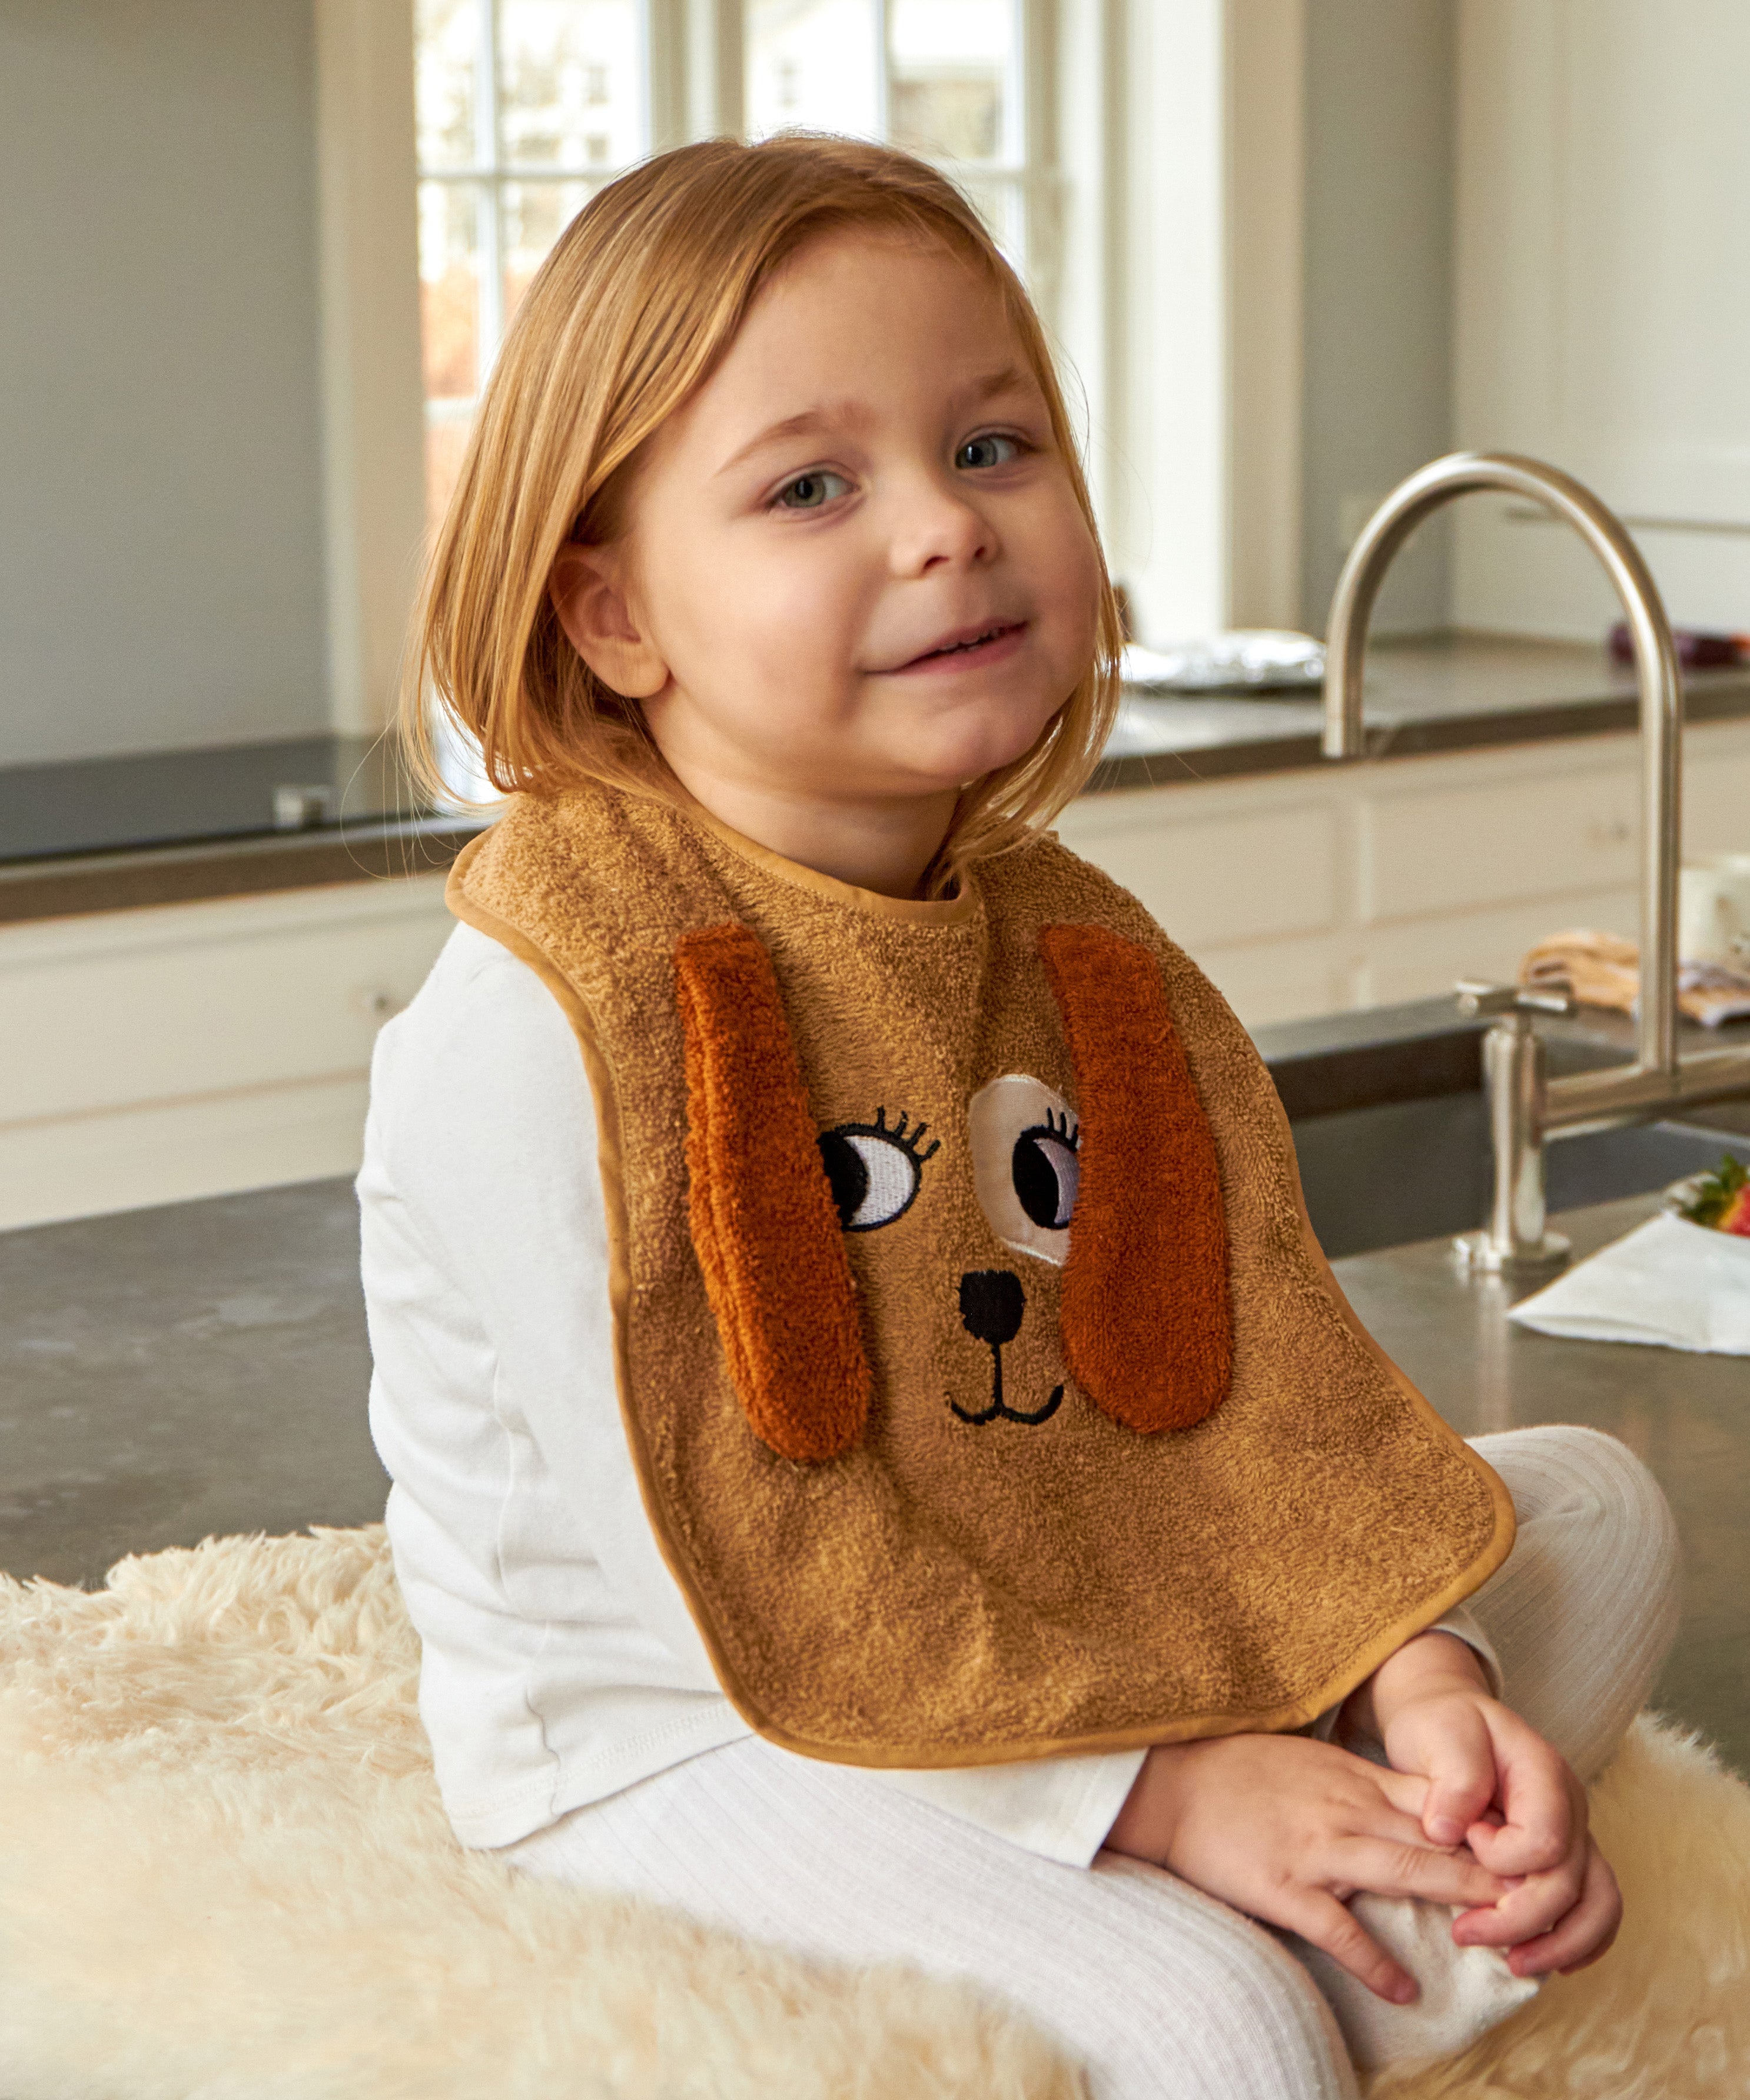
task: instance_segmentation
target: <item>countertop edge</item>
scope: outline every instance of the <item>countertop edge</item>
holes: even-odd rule
[[[446,871],[465,845],[485,826],[480,820],[444,818],[350,825],[338,828],[81,855],[0,866],[0,925],[304,889],[396,879]]]
[[[1638,728],[1639,702],[1632,694],[1592,699],[1544,703],[1522,708],[1372,722],[1364,730],[1364,757],[1377,761],[1608,735],[1633,735]],[[1137,788],[1195,787],[1211,779],[1316,768],[1325,764],[1318,733],[1310,731],[1116,756],[1100,761],[1083,792],[1094,794]],[[1735,676],[1685,692],[1685,726],[1691,728],[1750,719],[1750,681]]]

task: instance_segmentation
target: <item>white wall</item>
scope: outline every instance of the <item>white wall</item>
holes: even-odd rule
[[[1107,121],[1118,139],[1081,161],[1108,170],[1112,186],[1103,255],[1107,276],[1107,440],[1097,475],[1113,571],[1129,587],[1140,638],[1154,643],[1234,624],[1290,624],[1298,615],[1300,523],[1301,63],[1305,0],[1076,0],[1065,20],[1076,44],[1071,80],[1092,62],[1086,17],[1104,15]],[[1064,285],[1067,306],[1086,296],[1073,254]],[[1074,355],[1085,353],[1072,312],[1066,329]]]
[[[1123,10],[1108,109],[1120,139],[1116,166],[1119,222],[1107,250],[1105,296],[1111,301],[1116,351],[1110,392],[1111,435],[1104,522],[1113,572],[1129,586],[1141,638],[1156,642],[1225,624],[1230,585],[1228,562],[1227,352],[1224,237],[1226,205],[1225,0],[1186,0],[1169,7],[1133,0]]]
[[[424,433],[417,225],[413,11],[409,0],[315,0],[316,53],[328,682],[332,723],[341,731],[373,735],[392,720],[403,651],[425,536]]]
[[[1451,0],[1131,0],[1111,95],[1125,138],[1114,257],[1113,431],[1103,485],[1115,568],[1131,585],[1143,638],[1155,641],[1224,624],[1306,626],[1319,633],[1346,545],[1373,501],[1452,442],[1452,211],[1456,46]],[[1377,624],[1385,632],[1437,629],[1448,620],[1447,521],[1437,520],[1411,545],[1390,580]]]
[[[1457,425],[1464,443],[1521,450],[1551,459],[1587,482],[1631,523],[1678,623],[1750,629],[1750,276],[1742,262],[1750,246],[1750,7],[1732,0],[1460,0]],[[1571,536],[1519,507],[1478,499],[1461,508],[1457,539],[1456,610],[1463,624],[1527,633],[1596,637],[1615,611],[1611,593]]]
[[[303,0],[55,0],[0,12],[0,764],[304,734],[325,726],[312,11]]]
[[[1305,294],[1301,624],[1321,634],[1341,563],[1367,510],[1408,474],[1451,448],[1453,167],[1456,45],[1452,0],[1315,0],[1307,10],[1306,70]],[[1448,519],[1437,517],[1416,536],[1394,567],[1375,623],[1377,631],[1420,631],[1442,627],[1449,620]]]

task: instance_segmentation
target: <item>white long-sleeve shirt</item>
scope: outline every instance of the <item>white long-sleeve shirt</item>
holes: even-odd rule
[[[374,1059],[360,1193],[365,1286],[373,1361],[371,1434],[393,1482],[386,1515],[397,1576],[423,1648],[419,1700],[445,1807],[464,1844],[502,1846],[647,1776],[750,1732],[723,1694],[646,1515],[619,1412],[594,1107],[570,1021],[533,972],[486,934],[458,926],[412,1005],[382,1030]],[[1146,1754],[1137,1750],[983,1767],[873,1775],[1040,1854],[1070,1864],[1090,1862],[1123,1803]],[[1466,1613],[1440,1621],[1493,1659]]]

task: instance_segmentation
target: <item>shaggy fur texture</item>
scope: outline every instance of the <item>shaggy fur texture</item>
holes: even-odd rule
[[[1187,1429],[1204,1419],[1226,1394],[1233,1369],[1233,1329],[1227,1230],[1216,1145],[1168,1004],[1159,964],[1145,947],[1098,925],[1043,926],[1037,943],[1071,1048],[1080,1107],[1081,1173],[1062,1295],[1060,1324],[1067,1362],[1076,1381],[1110,1416],[1142,1434]]]
[[[440,1809],[414,1703],[418,1658],[378,1529],[281,1539],[229,1539],[122,1563],[98,1594],[0,1581],[0,2089],[9,2100],[1074,2100],[1080,2077],[1021,2019],[963,1988],[892,1968],[845,1974],[749,1947],[649,1908],[529,1880],[453,1842]],[[1374,2089],[1387,2100],[1715,2100],[1750,2081],[1750,1793],[1691,1742],[1643,1720],[1597,1792],[1598,1824],[1628,1891],[1629,1925],[1608,1961],[1549,1991],[1460,2061]]]
[[[770,955],[748,929],[732,923],[682,936],[675,948],[677,993],[686,1035],[687,1159],[692,1236],[734,1383],[754,1433],[782,1457],[805,1463],[840,1457],[863,1438],[873,1382],[861,1337],[855,1284]]]

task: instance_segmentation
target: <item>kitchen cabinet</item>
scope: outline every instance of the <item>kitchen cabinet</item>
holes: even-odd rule
[[[371,1049],[382,1021],[412,998],[453,924],[443,905],[444,876],[422,876],[0,926],[0,1008],[8,1018],[0,1043],[0,1229],[351,1171],[358,1165]]]
[[[1633,937],[1638,926],[1639,748],[1635,738],[1611,735],[1085,796],[1065,813],[1058,827],[1065,842],[1130,888],[1218,984],[1248,1026],[1443,994],[1460,974],[1510,977],[1525,950],[1542,936],[1581,924]],[[1750,723],[1691,726],[1686,740],[1686,851],[1690,856],[1750,849]]]

